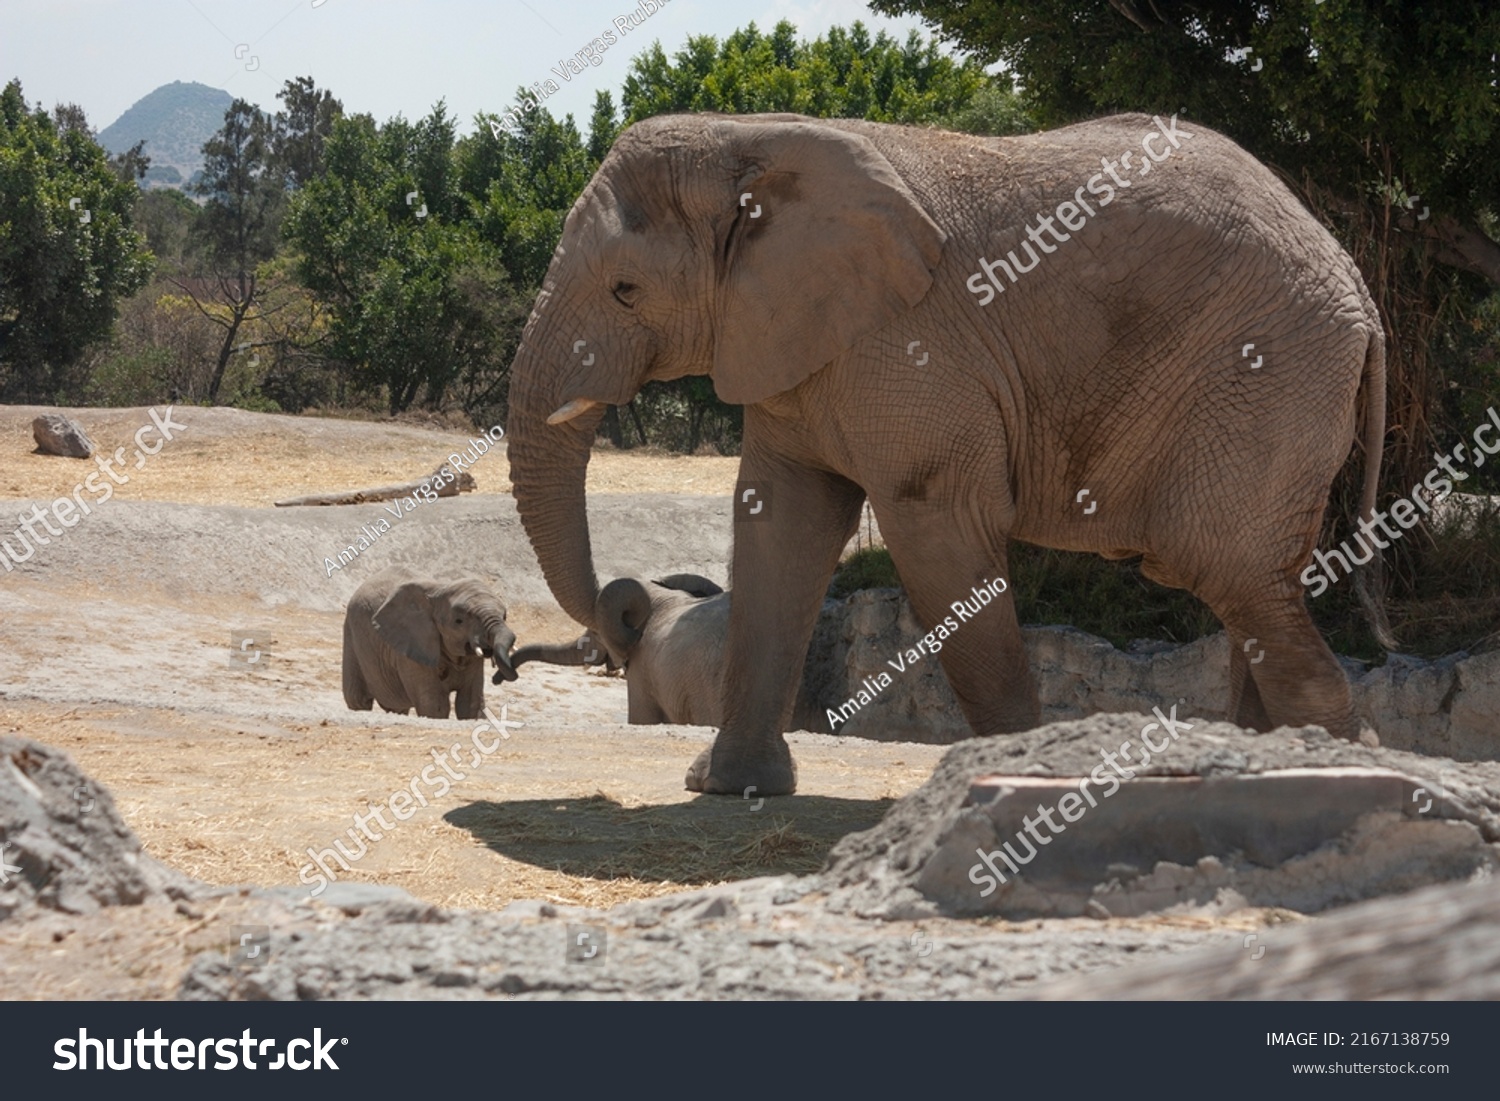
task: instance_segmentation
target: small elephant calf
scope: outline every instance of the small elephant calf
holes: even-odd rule
[[[377,700],[385,711],[404,714],[414,707],[419,717],[448,719],[451,697],[456,693],[454,707],[458,719],[482,718],[484,706],[484,660],[494,658],[496,683],[517,678],[509,658],[516,637],[506,624],[507,608],[486,583],[471,577],[443,581],[422,577],[402,567],[392,567],[371,578],[354,591],[347,608],[343,634],[343,694],[349,709],[370,711]]]
[[[694,574],[678,574],[649,583],[633,578],[616,579],[603,588],[595,603],[595,628],[568,644],[527,646],[514,651],[512,667],[536,660],[562,665],[604,665],[624,669],[627,682],[628,721],[632,724],[722,725],[722,685],[731,596],[710,580]],[[806,685],[799,692],[789,730],[829,731],[825,714],[812,705]]]

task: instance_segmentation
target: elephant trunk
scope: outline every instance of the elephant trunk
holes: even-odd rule
[[[593,566],[585,496],[585,475],[595,431],[605,409],[600,405],[561,423],[547,424],[547,419],[563,404],[554,391],[555,372],[548,372],[537,350],[533,332],[528,332],[513,363],[507,434],[511,478],[520,518],[536,553],[547,585],[561,607],[581,625],[592,627],[599,587]]]
[[[540,661],[550,664],[566,666],[580,666],[604,664],[606,657],[589,634],[585,633],[572,643],[556,644],[534,644],[515,650],[510,663],[513,669],[531,661]]]
[[[516,637],[506,624],[502,614],[485,616],[479,627],[475,644],[480,653],[493,658],[496,670],[492,683],[516,680],[511,652],[516,642]]]

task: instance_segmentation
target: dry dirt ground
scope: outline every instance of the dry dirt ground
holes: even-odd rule
[[[470,442],[466,435],[398,425],[260,415],[225,409],[178,408],[181,435],[135,470],[133,433],[151,420],[146,410],[72,410],[105,455],[125,447],[129,482],[19,568],[0,575],[0,729],[64,748],[113,798],[150,853],[188,875],[219,884],[296,884],[309,847],[322,850],[351,826],[351,816],[411,783],[444,747],[467,739],[472,725],[346,710],[339,690],[342,607],[360,581],[393,562],[477,572],[497,583],[521,642],[570,638],[578,628],[551,601],[514,512],[503,449],[473,466],[478,492],[424,504],[345,569],[330,573],[324,562],[382,513],[383,505],[274,509],[275,498],[416,479]],[[435,905],[490,909],[521,898],[597,907],[750,876],[814,871],[839,836],[874,825],[891,802],[925,780],[942,748],[798,736],[802,794],[750,811],[750,802],[694,797],[682,789],[684,769],[711,736],[704,729],[626,726],[623,679],[533,664],[518,683],[488,692],[491,708],[524,725],[446,794],[369,848],[348,880],[396,885]],[[728,510],[738,460],[604,452],[589,465],[591,516],[601,577],[693,570],[726,581]],[[38,967],[0,967],[0,997],[169,996],[195,920],[177,915],[163,962],[132,983],[117,969],[135,966],[77,935],[47,946]],[[95,464],[33,453],[30,407],[5,407],[0,422],[0,538],[11,535],[11,517],[72,491]],[[263,665],[230,664],[232,628],[270,639]],[[105,945],[126,935],[117,913],[93,919]],[[0,953],[40,933],[0,924]],[[127,953],[157,960],[163,944]]]

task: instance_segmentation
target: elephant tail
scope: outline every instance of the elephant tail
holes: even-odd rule
[[[1374,331],[1367,345],[1361,388],[1364,396],[1363,423],[1364,479],[1359,512],[1360,518],[1373,523],[1379,483],[1385,433],[1386,385],[1384,342],[1380,323],[1377,316]],[[1374,636],[1380,646],[1389,652],[1398,650],[1399,645],[1389,624],[1384,598],[1383,560],[1379,547],[1374,545],[1372,558],[1367,566],[1354,572],[1355,592]]]

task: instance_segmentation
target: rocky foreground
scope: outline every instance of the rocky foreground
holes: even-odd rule
[[[295,887],[213,887],[179,875],[146,855],[109,798],[59,751],[18,737],[0,738],[0,835],[7,878],[0,886],[0,936],[9,945],[47,939],[20,934],[67,924],[166,938],[218,921],[220,947],[197,952],[179,978],[175,996],[188,999],[620,998],[624,999],[1235,998],[1495,998],[1500,991],[1500,763],[1446,760],[1334,741],[1317,727],[1255,735],[1218,722],[1181,730],[1144,766],[1138,745],[1150,716],[1112,714],[1053,724],[1023,735],[970,740],[952,748],[925,786],[895,804],[877,828],[846,837],[818,875],[751,880],[595,911],[522,901],[497,912],[440,910],[393,888],[337,883],[316,899]],[[1128,741],[1137,762],[1127,778],[1106,757]]]

